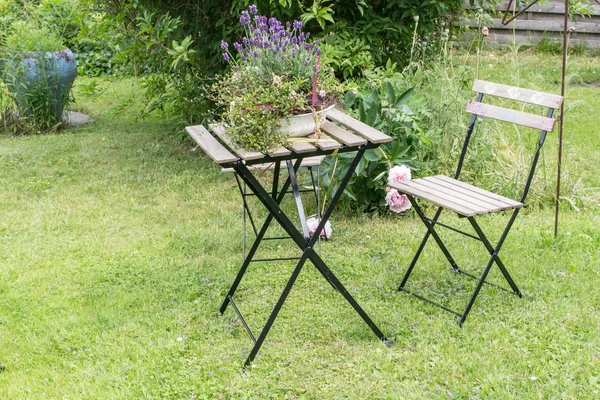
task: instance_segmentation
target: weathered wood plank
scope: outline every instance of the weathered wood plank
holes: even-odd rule
[[[366,144],[367,140],[359,136],[353,134],[343,129],[329,121],[325,121],[322,127],[322,131],[325,132],[338,141],[348,146],[357,146]]]
[[[558,109],[562,103],[563,97],[558,95],[527,89],[520,88],[481,80],[475,80],[473,84],[472,90],[481,93],[529,103]]]
[[[518,207],[523,206],[523,204],[519,202],[496,194],[477,187],[469,184],[465,182],[458,180],[442,175],[436,175],[435,177],[440,179],[451,183],[455,185],[483,195],[506,203]]]
[[[555,119],[522,112],[475,101],[469,101],[466,111],[483,117],[493,118],[499,120],[529,127],[536,129],[548,131],[552,131],[556,122]]]
[[[468,217],[478,215],[478,212],[473,208],[460,204],[445,197],[433,194],[415,187],[411,184],[413,181],[403,182],[393,183],[389,185],[392,188],[397,190],[401,193],[408,194],[428,201],[439,206],[446,208],[457,213]]]
[[[291,138],[293,139],[288,139],[288,147],[294,152],[299,154],[309,152],[316,151],[316,147],[309,143],[306,138]]]
[[[447,197],[455,200],[463,204],[470,206],[471,204],[482,208],[483,211],[488,213],[499,211],[505,208],[511,208],[506,204],[499,205],[489,198],[483,198],[459,191],[455,190],[454,186],[448,185],[440,184],[431,180],[423,179],[416,179],[410,182],[419,187],[424,188],[428,188],[443,197]]]
[[[525,14],[532,13],[564,14],[565,9],[563,0],[561,0],[554,2],[550,2],[554,4],[537,4],[533,5],[530,9],[525,12]],[[587,5],[591,8],[592,15],[600,15],[600,5],[592,4]],[[502,1],[495,6],[497,11],[505,11],[508,5],[508,1]],[[468,0],[465,2],[468,9],[476,9],[479,7],[476,5],[471,5]]]
[[[511,208],[520,204],[510,199],[500,199],[483,194],[478,191],[475,191],[469,188],[466,188],[456,184],[455,182],[449,182],[442,179],[438,176],[431,176],[422,179],[431,182],[438,186],[438,187],[445,188],[452,190],[453,193],[458,193],[466,195],[475,199],[481,200],[486,202],[489,204],[496,206],[500,209]]]
[[[209,157],[219,164],[223,164],[236,161],[239,159],[231,153],[220,143],[201,125],[189,126],[185,128],[188,133]]]
[[[392,141],[391,137],[360,121],[338,110],[334,109],[329,111],[326,118],[342,125],[371,142],[378,144]]]
[[[321,132],[320,136],[313,134],[309,135],[308,138],[314,140],[315,146],[323,150],[331,150],[340,148],[342,145],[328,136]]]
[[[284,147],[280,147],[275,149],[274,149],[267,152],[268,155],[272,157],[277,157],[286,156],[290,154],[292,152]]]
[[[248,150],[238,148],[234,146],[231,139],[227,133],[223,124],[210,124],[209,127],[223,142],[227,144],[232,151],[239,155],[242,159],[247,160],[253,160],[263,158],[264,154],[254,151],[246,151]]]

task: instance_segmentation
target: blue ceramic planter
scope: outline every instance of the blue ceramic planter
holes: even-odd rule
[[[54,122],[61,122],[64,108],[74,81],[77,75],[77,62],[74,55],[68,48],[61,51],[44,53],[36,53],[32,52],[21,54],[6,63],[9,88],[13,92],[19,113],[31,117],[35,117],[36,109],[41,106],[49,109],[49,115],[54,117]],[[40,99],[43,94],[46,98]]]

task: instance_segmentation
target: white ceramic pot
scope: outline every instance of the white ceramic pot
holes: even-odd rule
[[[325,119],[327,112],[335,108],[335,104],[334,104],[316,113],[317,117],[312,113],[297,115],[292,116],[288,123],[287,119],[280,122],[280,131],[290,137],[303,137],[309,135],[314,132],[317,122],[322,123]]]

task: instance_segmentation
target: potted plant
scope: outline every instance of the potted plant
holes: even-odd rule
[[[221,42],[223,57],[231,66],[231,71],[221,78],[215,87],[217,102],[222,108],[222,118],[227,123],[230,136],[238,145],[248,150],[265,151],[286,144],[289,137],[298,137],[307,135],[318,129],[319,124],[325,117],[326,112],[335,106],[337,98],[342,91],[342,87],[331,71],[320,64],[319,40],[309,43],[310,33],[303,32],[302,22],[298,21],[283,23],[276,19],[258,15],[256,6],[251,5],[248,10],[242,12],[239,22],[244,27],[245,35],[240,42],[236,42],[231,46],[226,42]]]
[[[5,45],[2,51],[3,79],[7,85],[16,105],[16,115],[19,120],[27,120],[35,124],[42,130],[48,130],[62,123],[64,107],[69,101],[70,90],[77,74],[77,63],[73,54],[69,49],[64,47],[59,37],[46,28],[22,22],[16,22],[11,26],[12,32],[5,38]]]

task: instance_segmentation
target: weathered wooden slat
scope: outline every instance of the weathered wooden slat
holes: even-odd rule
[[[209,157],[219,164],[223,164],[231,162],[234,162],[239,159],[231,153],[220,143],[201,125],[189,126],[185,128],[188,133]]]
[[[293,152],[298,153],[304,153],[309,152],[316,151],[316,147],[310,143],[308,142],[306,138],[295,138],[291,139],[288,139],[288,146]]]
[[[512,86],[479,80],[475,80],[473,84],[472,90],[476,92],[524,102],[539,105],[556,109],[560,108],[563,100],[563,96],[528,89],[524,89]]]
[[[513,21],[507,25],[503,25],[500,19],[494,20],[490,28],[504,30],[514,30],[512,29],[530,31],[553,32],[563,32],[563,21],[541,20],[534,20],[518,19]],[[580,22],[575,23],[571,22],[567,23],[569,28],[574,28],[577,33],[600,33],[600,24],[596,22]]]
[[[477,210],[451,200],[446,197],[436,195],[420,189],[411,185],[412,180],[408,182],[403,182],[393,183],[388,186],[399,191],[400,193],[409,194],[415,197],[423,199],[437,205],[448,209],[464,216],[473,216],[478,214]]]
[[[227,144],[232,151],[239,155],[242,159],[247,160],[253,160],[263,158],[264,154],[254,151],[246,151],[248,150],[238,148],[234,146],[231,139],[224,128],[223,124],[210,124],[209,127],[223,142]]]
[[[325,156],[317,156],[313,157],[308,157],[302,160],[301,167],[311,167],[316,166],[321,164]],[[272,170],[275,166],[274,162],[271,163],[255,164],[247,167],[250,170]],[[287,165],[285,161],[280,161],[280,169],[287,169]],[[229,173],[230,172],[234,172],[234,168],[222,168],[221,171]],[[292,163],[295,164],[296,160],[292,160]]]
[[[477,187],[469,184],[465,182],[458,180],[442,175],[436,175],[435,177],[458,186],[483,195],[506,203],[515,207],[521,207],[524,205],[519,202],[496,194]]]
[[[391,137],[360,121],[338,110],[334,109],[329,111],[326,118],[342,125],[371,142],[376,144],[389,142],[393,140]]]
[[[541,130],[552,131],[556,122],[554,118],[549,118],[514,110],[474,101],[469,101],[466,111],[480,116],[492,118]]]
[[[353,134],[343,129],[329,121],[325,121],[322,126],[322,131],[325,132],[338,141],[348,146],[357,146],[366,144],[367,140],[359,136]]]
[[[429,177],[423,178],[423,180],[431,182],[441,188],[446,188],[452,190],[453,193],[460,193],[468,196],[472,198],[480,200],[486,202],[499,208],[499,209],[510,208],[517,204],[521,204],[508,199],[504,201],[491,197],[482,194],[478,192],[467,189],[450,182],[444,180],[439,178],[439,176],[433,176]]]
[[[277,157],[286,156],[290,154],[292,152],[284,147],[280,147],[275,149],[274,149],[267,152],[268,155],[272,157]]]
[[[323,150],[331,150],[336,149],[341,147],[342,145],[328,136],[321,132],[320,137],[315,134],[309,135],[308,138],[314,140],[314,144],[319,148]]]
[[[467,194],[454,190],[454,187],[439,184],[430,180],[424,179],[416,179],[410,182],[416,186],[433,190],[442,197],[452,198],[458,201],[462,204],[471,204],[483,208],[478,211],[490,212],[488,213],[499,211],[505,208],[509,208],[511,207],[505,204],[499,205],[492,201],[487,201],[492,199],[481,198]]]

